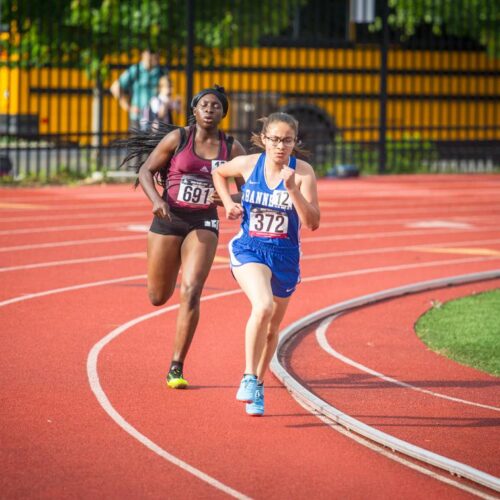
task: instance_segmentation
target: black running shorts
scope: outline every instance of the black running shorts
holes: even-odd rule
[[[170,210],[171,220],[160,218],[155,215],[150,228],[151,232],[164,235],[172,235],[184,237],[191,231],[201,229],[210,231],[214,233],[218,236],[219,232],[219,220],[216,207],[210,210],[194,211],[190,211],[172,208]]]

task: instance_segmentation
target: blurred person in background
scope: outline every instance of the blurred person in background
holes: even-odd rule
[[[160,78],[158,88],[158,94],[150,99],[149,103],[144,110],[141,122],[141,130],[147,130],[151,127],[158,127],[159,123],[166,124],[174,124],[173,115],[174,111],[179,112],[181,109],[181,100],[178,96],[174,96],[174,88],[170,76],[165,75]]]
[[[148,48],[142,51],[140,62],[132,65],[120,75],[118,79],[113,82],[110,88],[111,94],[119,101],[120,107],[128,113],[129,119],[129,131],[137,131],[140,127],[140,123],[143,111],[149,104],[151,99],[157,95],[160,80],[163,76],[168,75],[168,71],[160,66],[158,53]]]

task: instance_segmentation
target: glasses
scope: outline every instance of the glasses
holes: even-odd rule
[[[271,142],[273,146],[278,146],[281,142],[285,146],[292,146],[295,142],[296,139],[291,137],[286,137],[282,138],[275,136],[268,136],[264,135],[265,138]]]

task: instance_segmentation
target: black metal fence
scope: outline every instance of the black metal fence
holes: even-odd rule
[[[83,176],[98,170],[113,174],[124,155],[115,141],[126,136],[132,120],[144,116],[144,106],[155,93],[160,72],[167,71],[179,102],[173,101],[172,118],[177,125],[186,125],[191,95],[215,83],[224,86],[230,95],[230,112],[222,126],[248,147],[250,133],[256,129],[258,118],[276,110],[286,110],[299,120],[301,138],[313,155],[311,160],[319,174],[347,175],[351,172],[402,172],[493,171],[500,167],[499,81],[500,51],[497,0],[269,0],[259,3],[249,0],[134,0],[82,2],[66,0],[3,0],[0,4],[0,174],[49,178],[68,173]],[[123,99],[130,95],[133,78],[142,79],[142,103],[134,96],[137,113],[125,111],[109,90],[119,86]],[[143,69],[127,77],[122,74],[140,61],[146,47],[159,55],[158,74]]]

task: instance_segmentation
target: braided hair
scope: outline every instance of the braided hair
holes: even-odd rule
[[[154,124],[147,130],[133,130],[131,135],[127,138],[118,142],[120,146],[124,147],[127,151],[126,155],[120,164],[119,168],[126,166],[133,166],[137,175],[140,169],[152,152],[165,136],[174,130],[181,128],[175,125],[160,122]],[[166,187],[166,178],[169,165],[168,164],[155,173],[155,179],[162,187]],[[135,181],[135,188],[139,185],[138,177]]]
[[[181,135],[184,128],[172,124],[158,123],[149,123],[146,130],[133,130],[133,132],[128,138],[118,142],[119,146],[126,148],[127,153],[118,168],[127,165],[133,165],[137,174],[144,163],[155,148],[166,135],[174,130],[181,129]],[[191,101],[191,115],[188,120],[189,125],[195,124],[196,120],[192,111],[204,95],[211,94],[215,95],[221,103],[223,110],[223,117],[227,115],[229,104],[224,88],[216,84],[212,87],[203,89],[194,96]],[[168,168],[170,167],[169,162],[155,174],[155,181],[164,188],[166,187]],[[135,187],[139,186],[139,181],[137,178],[135,182]]]

